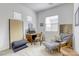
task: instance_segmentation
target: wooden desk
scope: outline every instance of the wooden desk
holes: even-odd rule
[[[30,41],[31,45],[33,41],[37,35],[37,33],[32,33],[34,34],[26,34],[26,38],[29,43]]]

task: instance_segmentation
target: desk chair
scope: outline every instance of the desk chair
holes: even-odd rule
[[[39,42],[40,42],[40,46],[43,40],[42,37],[42,32],[40,32],[39,34],[38,32],[36,39],[35,37],[34,43]]]

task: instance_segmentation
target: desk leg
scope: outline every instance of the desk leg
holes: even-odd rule
[[[32,43],[32,38],[31,41],[31,46],[33,42]]]
[[[31,44],[32,46],[32,41]]]
[[[31,46],[33,41],[32,38],[32,34],[31,36]]]

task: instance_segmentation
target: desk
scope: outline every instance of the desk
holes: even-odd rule
[[[29,43],[30,41],[31,45],[33,41],[37,35],[37,33],[32,33],[34,34],[26,34],[26,38]]]

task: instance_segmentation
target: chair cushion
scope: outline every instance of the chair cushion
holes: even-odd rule
[[[15,52],[16,52],[25,48],[28,47],[26,44],[22,46],[12,50],[14,51]]]
[[[50,50],[56,48],[59,44],[60,43],[52,42],[46,42],[42,44],[46,45],[44,46]]]
[[[63,42],[63,38],[69,34],[63,33],[62,34],[61,32],[60,37]]]
[[[24,40],[19,40],[21,41],[16,41],[12,43],[12,48],[17,48],[21,46],[26,44],[26,41]]]

